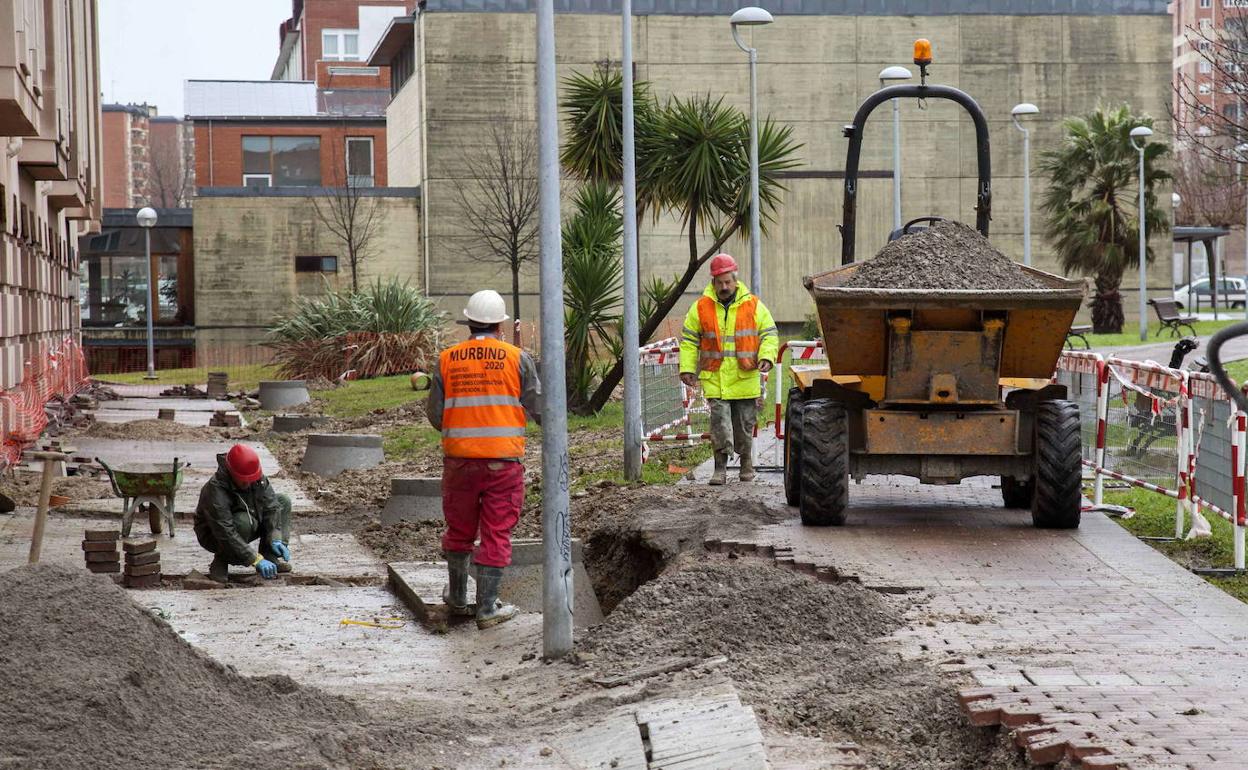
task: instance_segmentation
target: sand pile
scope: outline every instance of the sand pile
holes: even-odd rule
[[[40,564],[0,575],[0,759],[2,766],[73,768],[231,768],[276,765],[293,768],[386,767],[419,740],[413,725],[376,726],[351,702],[296,683],[285,676],[253,678],[241,676],[194,649],[161,620],[141,608],[108,579]]]
[[[759,560],[701,557],[651,581],[624,600],[604,622],[588,632],[581,648],[595,654],[594,665],[612,674],[635,669],[638,660],[727,656],[723,669],[761,718],[778,729],[836,740],[851,740],[863,746],[869,766],[886,770],[954,770],[1019,767],[1014,751],[999,752],[993,736],[968,725],[956,702],[953,683],[922,663],[901,661],[880,639],[903,625],[903,603],[852,583],[826,584]]]
[[[873,258],[861,264],[842,286],[851,288],[1001,290],[1049,288],[1042,282],[1023,270],[1021,266],[1002,253],[974,229],[962,223],[945,220],[928,229],[907,235],[889,243]]]

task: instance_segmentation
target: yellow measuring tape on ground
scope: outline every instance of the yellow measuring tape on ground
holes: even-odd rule
[[[399,617],[389,617],[385,618],[376,618],[370,621],[349,619],[345,618],[340,621],[340,627],[352,625],[385,629],[398,629],[403,627],[407,621],[403,618]]]

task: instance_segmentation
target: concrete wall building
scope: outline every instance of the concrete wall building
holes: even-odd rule
[[[150,152],[150,119],[156,115],[156,108],[146,104],[104,104],[102,108],[101,122],[103,141],[103,205],[107,208],[126,208],[146,205],[150,180],[151,165]]]
[[[914,38],[929,38],[936,54],[929,82],[957,86],[977,99],[989,117],[993,152],[993,241],[1009,255],[1022,258],[1022,139],[1009,117],[1018,102],[1034,102],[1042,112],[1032,123],[1032,158],[1058,142],[1062,118],[1120,101],[1158,120],[1158,139],[1168,139],[1166,114],[1171,98],[1172,25],[1164,0],[1005,0],[1001,2],[902,0],[797,0],[775,9],[776,23],[745,32],[759,50],[759,112],[794,126],[802,167],[784,176],[788,191],[762,245],[767,277],[765,297],[782,322],[798,322],[813,309],[800,278],[838,265],[845,142],[840,130],[867,95],[879,87],[878,74],[886,65],[910,65]],[[465,238],[453,189],[466,173],[462,158],[487,140],[491,125],[502,119],[530,129],[535,125],[534,13],[531,0],[504,3],[473,0],[428,0],[412,15],[394,20],[369,57],[369,63],[390,66],[392,83],[387,132],[391,184],[420,186],[422,197],[422,260],[428,264],[427,291],[455,306],[470,292],[500,281],[491,265],[465,264],[455,244]],[[732,40],[727,17],[742,3],[714,0],[686,5],[657,0],[635,1],[634,52],[637,78],[648,81],[658,97],[709,93],[748,110],[748,61]],[[969,119],[952,103],[903,104],[903,211],[906,219],[932,214],[973,222],[975,198],[974,133]],[[556,0],[558,78],[620,60],[619,4],[610,0]],[[875,254],[891,229],[891,115],[882,107],[866,126],[858,209],[859,255]],[[640,257],[645,275],[673,276],[686,262],[687,246],[677,222],[669,219],[641,227]],[[1040,268],[1055,268],[1038,211],[1033,212],[1035,262]],[[525,278],[526,317],[536,317],[536,270]],[[1169,287],[1170,266],[1164,258],[1150,273],[1150,286]],[[727,245],[748,274],[748,241],[734,237]],[[1162,256],[1171,253],[1166,236],[1153,243]],[[1126,285],[1123,300],[1130,313],[1136,301]],[[1045,182],[1033,175],[1036,202]]]
[[[0,170],[0,391],[21,382],[25,362],[39,360],[78,331],[78,235],[99,227],[102,191],[97,5],[94,0],[18,0],[0,4],[0,146],[4,152]]]

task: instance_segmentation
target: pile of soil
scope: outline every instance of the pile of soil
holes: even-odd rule
[[[169,420],[151,419],[142,419],[122,423],[94,422],[80,434],[93,438],[143,441],[220,441],[247,436],[250,432],[237,428],[219,428],[207,426],[189,426]]]
[[[16,766],[72,768],[121,767],[144,768],[236,768],[276,762],[285,767],[410,767],[423,742],[452,731],[398,722],[378,723],[352,702],[298,684],[286,676],[244,677],[191,647],[163,621],[144,611],[108,579],[43,564],[6,572],[0,585],[0,724],[4,724],[3,760]]]
[[[1002,253],[974,229],[959,222],[944,220],[936,223],[930,228],[907,235],[889,243],[873,258],[861,264],[842,285],[848,288],[975,290],[1008,290],[1049,288],[1041,281],[1023,270],[1021,266]]]
[[[50,494],[66,496],[73,500],[106,499],[114,496],[107,479],[80,475],[73,476],[54,477]],[[14,472],[10,475],[0,475],[0,492],[13,499],[18,506],[37,507],[42,474],[29,472]]]
[[[757,560],[688,555],[623,601],[603,624],[590,630],[582,645],[606,671],[628,672],[640,660],[660,660],[671,657],[727,657],[723,669],[764,722],[772,728],[836,741],[851,740],[863,747],[869,766],[884,770],[994,768],[1023,767],[1014,750],[1001,747],[993,733],[970,727],[956,702],[954,685],[943,675],[922,663],[903,661],[879,640],[902,626],[904,607],[897,601],[852,583],[826,584]]]

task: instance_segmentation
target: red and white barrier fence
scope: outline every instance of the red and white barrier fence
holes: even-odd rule
[[[785,354],[789,352],[789,366],[793,366],[798,361],[827,361],[826,354],[824,350],[822,340],[811,340],[807,341],[791,341],[783,343],[779,348],[775,368],[776,374],[775,381],[774,428],[776,439],[784,439],[785,403],[784,395],[785,381],[783,374],[785,363]]]
[[[16,464],[24,447],[37,439],[49,421],[44,406],[55,397],[68,399],[87,385],[87,369],[81,346],[72,337],[66,337],[56,346],[40,346],[34,356],[25,362],[23,378],[17,385],[0,393],[0,469]]]
[[[1193,527],[1188,536],[1206,534],[1209,526],[1198,513],[1203,509],[1229,520],[1234,526],[1236,568],[1244,568],[1245,464],[1248,417],[1222,392],[1211,375],[1167,367],[1156,363],[1125,360],[1084,351],[1065,351],[1060,357],[1054,379],[1067,385],[1072,398],[1080,402],[1085,439],[1093,437],[1091,460],[1085,451],[1084,465],[1094,474],[1094,503],[1101,503],[1106,477],[1175,499],[1175,538],[1183,538],[1188,520]],[[1229,479],[1229,490],[1217,489],[1216,478]],[[1225,423],[1213,417],[1215,412],[1227,412]],[[1219,492],[1223,506],[1209,498]],[[1217,459],[1225,457],[1225,467],[1218,467]]]

